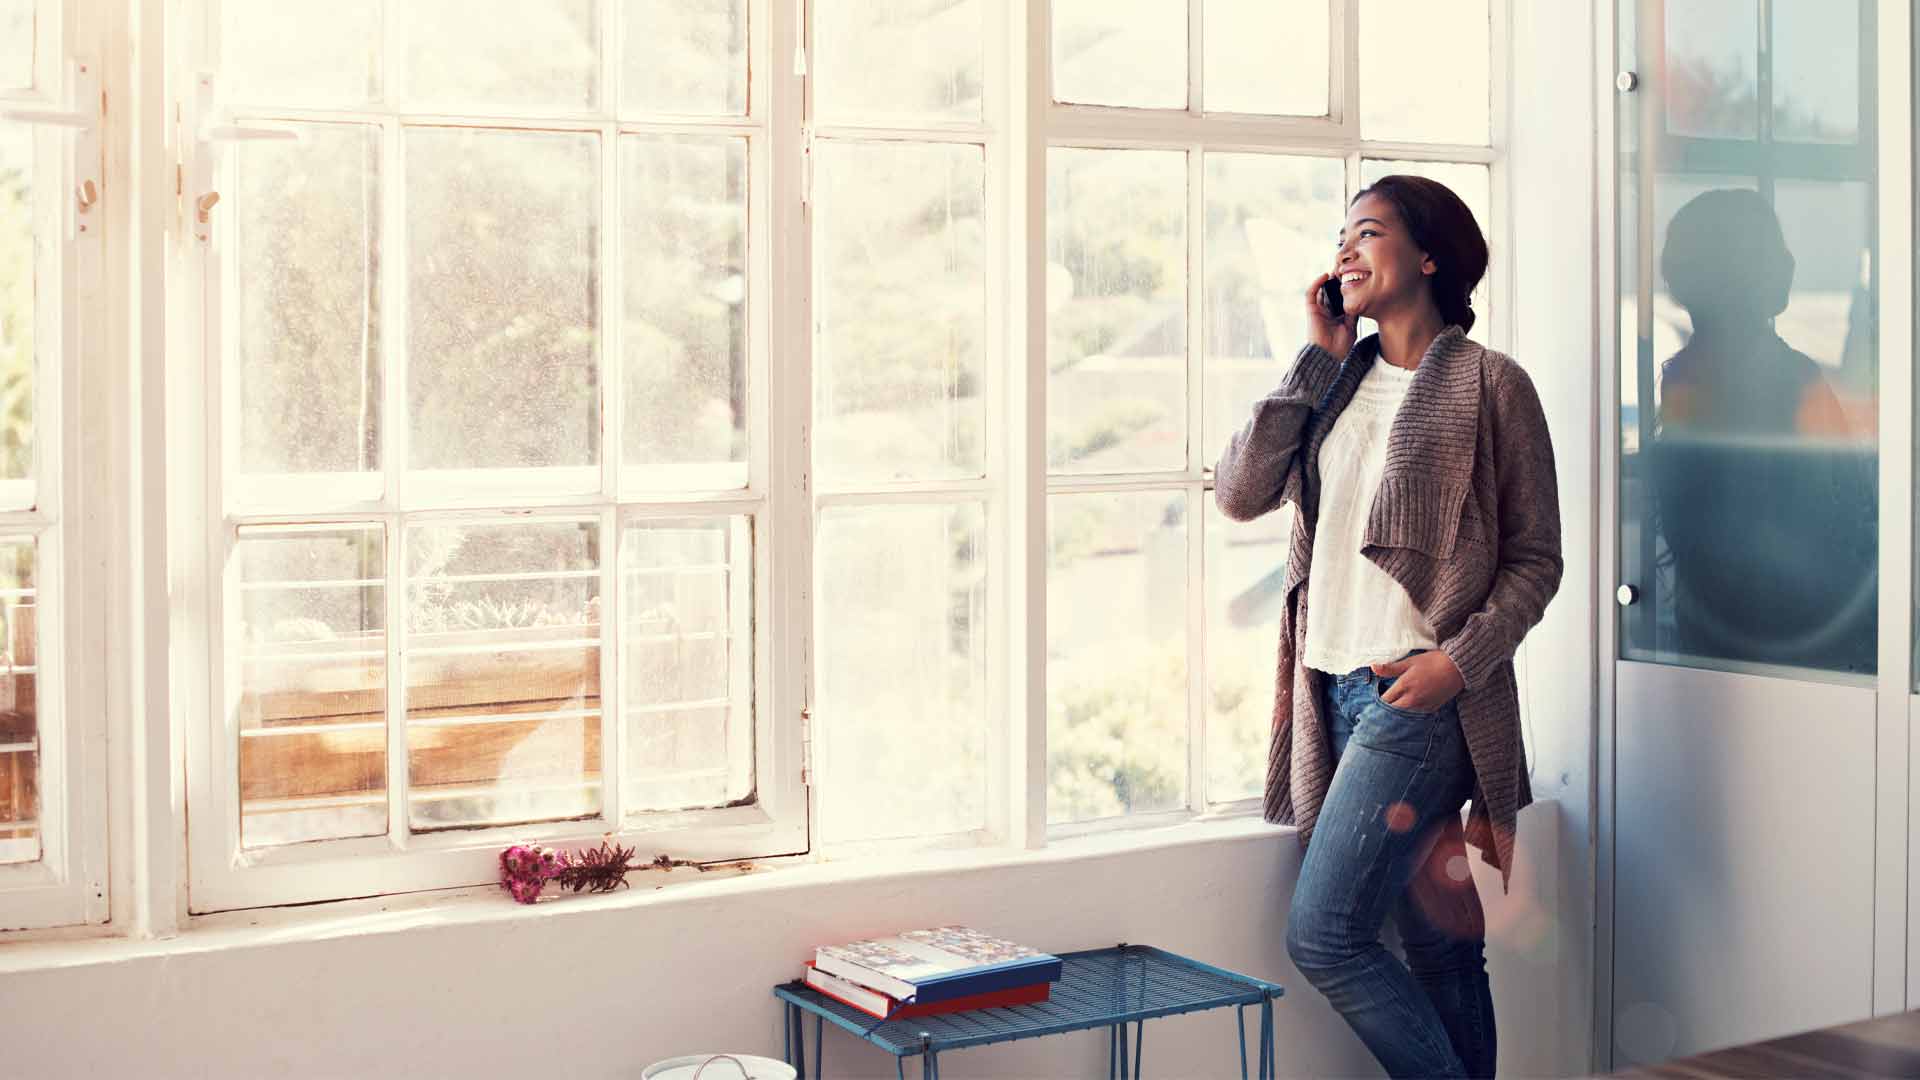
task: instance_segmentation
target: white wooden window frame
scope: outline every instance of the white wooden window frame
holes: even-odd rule
[[[736,124],[639,125],[598,114],[528,120],[529,125],[601,132],[603,220],[618,220],[612,180],[619,131],[731,131],[754,141],[749,166],[751,485],[738,495],[658,500],[619,495],[617,394],[603,411],[601,492],[541,504],[558,512],[597,512],[605,529],[602,604],[617,605],[617,525],[637,517],[683,517],[733,511],[755,515],[754,645],[758,807],[678,815],[658,829],[618,834],[623,841],[689,858],[728,858],[808,850],[807,719],[815,639],[813,521],[822,508],[889,503],[985,502],[988,576],[988,813],[985,828],[960,835],[835,846],[836,854],[1000,842],[1035,848],[1056,837],[1257,810],[1258,800],[1214,801],[1206,791],[1204,513],[1190,515],[1188,532],[1189,774],[1187,806],[1175,811],[1047,827],[1046,519],[1048,496],[1073,492],[1182,491],[1197,510],[1213,487],[1201,437],[1204,273],[1204,154],[1225,151],[1339,158],[1355,191],[1363,159],[1382,158],[1487,165],[1490,169],[1490,337],[1497,347],[1511,340],[1511,244],[1507,230],[1508,0],[1491,2],[1489,146],[1366,141],[1358,127],[1358,0],[1330,0],[1330,115],[1315,119],[1066,105],[1052,101],[1050,4],[983,0],[985,83],[981,122],[915,127],[816,126],[799,56],[809,56],[805,1],[751,0],[749,119]],[[987,179],[987,306],[985,476],[978,480],[814,490],[811,482],[813,242],[806,198],[808,137],[981,144]],[[330,507],[325,515],[228,518],[220,507],[219,292],[218,256],[188,228],[192,197],[224,182],[202,143],[179,137],[184,186],[169,293],[171,385],[210,389],[172,395],[166,418],[170,451],[168,531],[175,587],[167,624],[177,672],[167,707],[186,739],[189,911],[202,912],[491,882],[498,849],[512,838],[586,844],[621,820],[612,783],[603,820],[408,836],[398,814],[388,836],[242,850],[220,668],[222,567],[236,525],[314,519],[388,522],[388,567],[400,566],[392,493],[373,504]],[[1032,294],[1045,280],[1047,150],[1055,146],[1173,149],[1188,154],[1188,460],[1181,471],[1051,476],[1046,468],[1046,314]],[[196,16],[179,24],[174,75],[208,69],[219,0],[183,0]],[[1203,101],[1203,0],[1189,4],[1189,101]],[[614,109],[618,24],[604,0],[603,109]],[[620,363],[617,321],[602,304],[601,365]],[[175,86],[181,134],[202,124],[192,86]],[[603,287],[614,296],[620,270],[610,227],[601,240]],[[618,777],[618,724],[605,726],[602,777]],[[389,667],[388,728],[400,731],[402,673]],[[615,662],[603,664],[602,709],[618,709]],[[404,359],[390,337],[385,384],[404,386]],[[298,109],[222,115],[221,120],[300,119]],[[433,118],[496,127],[503,116]],[[499,503],[445,509],[509,513]],[[390,753],[389,780],[404,768],[404,754]]]
[[[773,283],[793,279],[800,193],[798,170],[773,167],[800,155],[799,96],[781,58],[792,54],[792,8],[770,0],[749,4],[749,114],[731,121],[640,122],[618,118],[621,25],[617,0],[600,0],[602,94],[596,110],[524,112],[493,109],[456,114],[414,112],[388,105],[356,111],[215,106],[211,87],[221,0],[189,1],[173,45],[183,199],[174,238],[180,252],[168,310],[176,323],[169,364],[176,383],[205,391],[174,395],[169,407],[170,539],[176,580],[168,633],[181,663],[170,709],[186,735],[189,913],[483,884],[497,879],[497,854],[510,841],[585,846],[608,834],[641,850],[701,861],[792,853],[807,850],[801,714],[806,701],[804,608],[805,550],[782,536],[805,528],[801,440],[810,400],[787,346],[805,324],[800,306]],[[195,200],[207,191],[231,190],[230,161],[198,134],[206,124],[267,124],[322,116],[381,125],[385,192],[398,188],[401,124],[598,133],[601,295],[620,297],[618,139],[626,133],[745,136],[748,151],[748,486],[740,491],[660,495],[622,490],[619,394],[602,395],[598,490],[582,495],[527,498],[466,492],[430,505],[402,503],[393,467],[377,500],[354,495],[298,513],[229,510],[223,493],[233,474],[223,447],[223,276],[217,203],[204,227],[195,220]],[[601,530],[601,610],[620,611],[620,530],[640,521],[751,515],[754,535],[752,647],[756,799],[752,805],[654,815],[630,823],[620,805],[621,738],[617,618],[601,619],[602,813],[596,819],[410,834],[405,809],[404,620],[398,617],[405,523],[447,518],[470,522],[529,521],[529,514],[597,518]],[[233,698],[223,654],[231,546],[241,526],[342,520],[386,525],[389,834],[249,849],[240,844]],[[401,320],[389,319],[382,333],[386,417],[404,419],[405,343]],[[617,302],[598,305],[601,386],[623,361]],[[400,200],[384,198],[383,236],[403,236]],[[406,284],[390,269],[380,283],[392,312]],[[399,463],[392,439],[405,437],[403,421],[386,424],[384,463]]]
[[[95,672],[103,657],[109,592],[91,571],[105,548],[104,538],[86,523],[98,521],[107,501],[106,485],[99,482],[99,438],[83,420],[83,403],[102,389],[80,376],[109,349],[100,319],[87,317],[102,304],[102,157],[98,11],[78,4],[38,0],[35,27],[35,86],[24,93],[0,91],[0,122],[30,125],[35,155],[34,208],[36,262],[35,491],[32,509],[0,512],[0,535],[36,542],[37,622],[36,705],[41,856],[39,861],[0,865],[0,930],[100,924],[108,919],[105,697]],[[84,211],[74,194],[89,184],[93,200]]]
[[[1329,103],[1326,117],[1258,116],[1204,111],[1204,0],[1188,0],[1187,54],[1188,109],[1108,108],[1057,102],[1052,97],[1050,27],[1043,3],[1030,21],[1032,67],[1043,73],[1037,92],[1044,97],[1032,166],[1040,172],[1037,201],[1028,208],[1029,219],[1044,223],[1046,150],[1054,147],[1183,151],[1186,155],[1187,457],[1185,469],[1087,474],[1052,474],[1042,461],[1032,469],[1046,496],[1100,492],[1184,492],[1187,502],[1188,798],[1182,809],[1049,825],[1045,834],[1056,837],[1175,823],[1198,815],[1258,812],[1261,799],[1216,800],[1208,794],[1206,589],[1205,584],[1206,518],[1201,501],[1212,499],[1212,461],[1204,460],[1205,237],[1205,158],[1210,152],[1255,153],[1340,159],[1344,164],[1347,197],[1361,188],[1362,161],[1377,159],[1481,165],[1489,168],[1489,222],[1483,222],[1493,254],[1488,277],[1491,344],[1503,349],[1511,339],[1510,303],[1512,276],[1505,153],[1509,106],[1509,0],[1489,0],[1489,142],[1487,146],[1368,140],[1361,129],[1359,101],[1362,90],[1359,33],[1361,0],[1329,0]],[[1028,347],[1029,394],[1039,398],[1044,430],[1045,338],[1043,320]],[[1029,265],[1044,267],[1045,225],[1028,230]],[[1040,633],[1033,677],[1044,686],[1044,636]],[[1291,358],[1276,353],[1275,382]],[[1031,572],[1044,593],[1045,561]],[[1029,743],[1045,748],[1045,730],[1030,734]],[[1328,222],[1329,262],[1338,222]],[[1044,691],[1036,724],[1045,727]],[[1044,557],[1044,540],[1029,541]]]

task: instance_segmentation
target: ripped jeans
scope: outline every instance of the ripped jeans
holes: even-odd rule
[[[1303,862],[1292,901],[1286,945],[1296,968],[1334,1005],[1391,1077],[1492,1077],[1497,1036],[1484,956],[1485,920],[1469,868],[1459,812],[1473,790],[1473,773],[1455,702],[1427,714],[1387,706],[1380,696],[1393,681],[1363,668],[1327,680],[1325,708],[1336,769]],[[1383,946],[1379,932],[1391,914],[1407,956],[1405,965]]]

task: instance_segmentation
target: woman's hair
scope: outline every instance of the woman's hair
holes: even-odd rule
[[[1469,297],[1487,270],[1489,253],[1486,241],[1470,209],[1454,192],[1441,183],[1421,176],[1397,175],[1384,176],[1356,194],[1349,206],[1370,194],[1392,203],[1415,244],[1434,262],[1437,271],[1429,277],[1432,294],[1444,320],[1470,331],[1475,321]]]

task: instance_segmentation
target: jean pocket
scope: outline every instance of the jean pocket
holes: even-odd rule
[[[1435,719],[1446,711],[1451,701],[1443,703],[1437,708],[1430,710],[1416,710],[1390,704],[1385,699],[1384,694],[1396,680],[1391,677],[1374,681],[1369,687],[1373,700],[1383,708],[1395,714],[1408,718]]]

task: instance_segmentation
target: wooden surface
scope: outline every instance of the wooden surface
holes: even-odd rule
[[[1717,1051],[1610,1074],[1617,1077],[1701,1080],[1708,1078],[1794,1078],[1798,1080],[1839,1080],[1843,1078],[1920,1077],[1920,1010]]]

